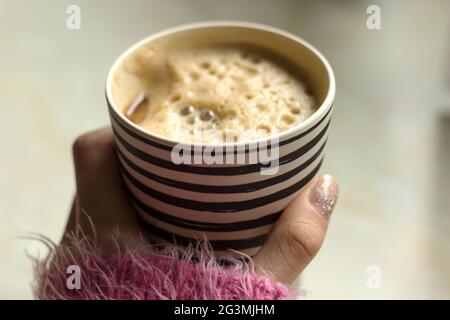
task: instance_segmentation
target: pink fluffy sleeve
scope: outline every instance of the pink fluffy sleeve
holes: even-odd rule
[[[133,299],[142,300],[165,299],[225,299],[234,300],[245,299],[272,300],[293,298],[295,293],[283,284],[274,282],[267,276],[254,272],[254,267],[237,259],[230,260],[227,267],[219,265],[207,246],[184,249],[169,245],[159,248],[141,245],[132,249],[117,249],[114,254],[105,254],[84,239],[57,246],[46,240],[50,252],[44,260],[35,260],[35,280],[34,289],[36,298],[41,299]]]

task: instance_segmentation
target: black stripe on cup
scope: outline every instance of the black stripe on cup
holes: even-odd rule
[[[207,166],[202,167],[183,164],[178,165],[170,161],[164,160],[147,153],[133,146],[129,143],[113,128],[114,134],[119,143],[130,153],[141,160],[166,169],[203,175],[221,175],[225,176],[234,175],[240,175],[254,172],[258,172],[270,166],[260,163],[241,166],[215,167]],[[279,164],[280,166],[296,160],[316,145],[327,132],[330,122],[330,120],[321,131],[321,132],[308,142],[299,148],[284,156],[279,158]]]
[[[124,175],[130,183],[131,183],[138,189],[149,196],[158,200],[177,207],[199,211],[218,212],[226,213],[229,212],[236,212],[254,209],[285,198],[293,194],[304,186],[313,178],[320,168],[322,162],[322,158],[319,163],[309,174],[299,181],[284,189],[269,195],[249,200],[228,202],[205,202],[181,198],[160,192],[145,185],[134,177],[127,171],[123,170]]]
[[[133,195],[131,195],[132,201],[137,207],[150,216],[161,221],[169,224],[187,229],[203,231],[228,232],[238,231],[256,228],[268,225],[274,223],[282,213],[282,210],[256,219],[227,223],[217,223],[198,221],[194,221],[173,216],[150,207]]]
[[[264,234],[254,237],[245,239],[225,240],[210,240],[208,241],[211,246],[213,250],[226,250],[232,248],[235,250],[241,250],[253,248],[262,246],[266,240],[269,234]],[[150,224],[141,217],[139,217],[139,221],[143,228],[148,231],[152,234],[166,241],[178,244],[184,246],[188,246],[191,244],[195,244],[198,239],[196,238],[191,238],[175,234],[171,232],[162,229]]]
[[[322,144],[317,152],[306,161],[292,170],[280,175],[276,175],[268,179],[260,181],[245,184],[220,186],[218,185],[211,185],[197,184],[174,180],[160,176],[146,170],[135,164],[119,149],[117,149],[120,160],[122,161],[133,170],[143,176],[159,183],[180,189],[187,190],[195,192],[224,194],[243,193],[253,192],[264,188],[278,184],[291,178],[302,171],[317,159],[324,149],[326,144],[326,139]],[[127,169],[123,167],[123,171]]]

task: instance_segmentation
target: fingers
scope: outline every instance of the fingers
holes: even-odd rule
[[[137,229],[137,224],[133,209],[127,200],[120,172],[119,163],[115,151],[115,146],[111,128],[104,128],[83,135],[77,138],[73,146],[73,152],[77,190],[76,203],[78,218],[78,223],[82,228],[84,232],[89,233],[92,228],[91,221],[94,225],[97,234],[104,233],[110,234],[111,230],[118,227],[124,231],[128,231]]]
[[[319,250],[324,240],[328,225],[330,216],[337,201],[339,190],[337,182],[329,174],[315,179],[314,179],[285,210],[273,228],[267,242],[261,249],[254,258],[256,264],[272,274],[274,280],[290,285],[310,262]]]

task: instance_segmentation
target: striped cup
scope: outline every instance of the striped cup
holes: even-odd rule
[[[134,45],[118,58],[112,67],[107,78],[106,95],[111,121],[124,178],[133,204],[143,225],[152,239],[186,245],[196,238],[207,238],[213,248],[219,255],[232,249],[251,255],[255,254],[266,239],[271,226],[288,204],[317,173],[322,163],[335,93],[335,80],[331,67],[321,53],[305,41],[289,33],[262,25],[238,22],[207,22],[179,27],[153,35]],[[301,71],[319,106],[316,112],[303,122],[275,136],[254,142],[229,143],[213,147],[224,150],[223,157],[228,159],[222,163],[174,161],[174,151],[181,146],[190,160],[203,155],[208,146],[201,144],[188,144],[166,138],[143,129],[126,118],[121,107],[129,97],[140,91],[139,81],[126,71],[126,59],[144,46],[158,42],[176,44],[182,48],[183,43],[214,44],[239,44],[254,45],[272,51],[284,58]],[[262,150],[275,156],[271,164],[253,161]],[[263,171],[274,163],[278,164],[274,170]],[[222,156],[216,150],[213,156]]]

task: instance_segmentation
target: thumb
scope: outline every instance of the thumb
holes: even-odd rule
[[[272,274],[274,280],[290,285],[310,262],[319,250],[324,240],[330,216],[333,210],[337,200],[339,191],[338,184],[334,178],[328,175],[324,175],[313,180],[288,206],[272,229],[267,242],[254,257],[254,262],[260,267]]]

